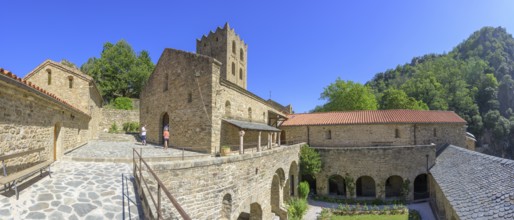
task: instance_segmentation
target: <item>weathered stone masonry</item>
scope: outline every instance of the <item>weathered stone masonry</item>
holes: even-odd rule
[[[53,95],[41,89],[36,89],[37,87],[26,84],[18,78],[16,79],[2,73],[0,75],[0,150],[1,154],[8,154],[41,148],[47,149],[40,155],[45,159],[51,160],[58,159],[66,152],[84,144],[89,140],[89,135],[88,124],[90,116],[57,98]],[[16,172],[26,167],[39,160],[39,155],[35,154],[28,157],[14,159],[6,162],[8,166],[8,173]],[[56,134],[55,147],[54,146],[54,130]]]
[[[299,157],[300,145],[294,145],[277,148],[272,150],[249,154],[201,160],[173,162],[164,164],[155,164],[153,168],[159,177],[189,215],[194,219],[218,219],[222,216],[223,199],[228,193],[231,197],[230,210],[229,219],[236,219],[242,213],[252,213],[250,209],[251,204],[259,204],[262,210],[262,219],[271,219],[273,204],[279,203],[282,211],[276,214],[284,217],[285,210],[283,205],[290,195],[290,179],[294,178],[294,186],[298,184]],[[276,175],[280,186],[278,193],[272,193],[272,183]]]

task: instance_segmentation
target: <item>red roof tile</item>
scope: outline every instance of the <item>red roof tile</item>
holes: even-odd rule
[[[287,115],[288,119],[281,126],[321,125],[335,125],[358,124],[376,124],[399,123],[466,123],[466,121],[452,111],[435,111],[413,110],[367,110],[363,111],[335,112],[317,113],[295,114]]]
[[[2,68],[0,68],[0,76],[11,78],[28,87],[38,91],[39,92],[55,100],[72,109],[79,112],[89,116],[89,115],[75,107],[63,100],[59,98],[55,95],[32,83],[22,79],[18,77],[9,71]]]

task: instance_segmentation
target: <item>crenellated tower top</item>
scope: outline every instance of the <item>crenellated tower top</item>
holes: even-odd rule
[[[221,72],[221,77],[240,86],[245,89],[247,89],[247,51],[248,47],[242,39],[235,33],[234,29],[231,29],[227,21],[223,28],[217,27],[214,33],[211,30],[207,36],[203,35],[201,39],[197,39],[196,49],[198,54],[206,55],[214,58],[222,63]]]

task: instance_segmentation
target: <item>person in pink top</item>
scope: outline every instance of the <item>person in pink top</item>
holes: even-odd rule
[[[168,148],[169,138],[169,134],[170,136],[168,129],[169,128],[165,128],[163,132],[164,144],[164,148],[165,150]]]

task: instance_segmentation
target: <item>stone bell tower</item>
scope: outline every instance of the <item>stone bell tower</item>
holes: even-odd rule
[[[247,45],[235,32],[233,28],[232,30],[227,22],[223,28],[218,27],[215,32],[210,31],[207,36],[203,35],[201,39],[197,39],[196,49],[198,54],[209,56],[214,58],[222,63],[221,72],[221,77],[247,90]]]

